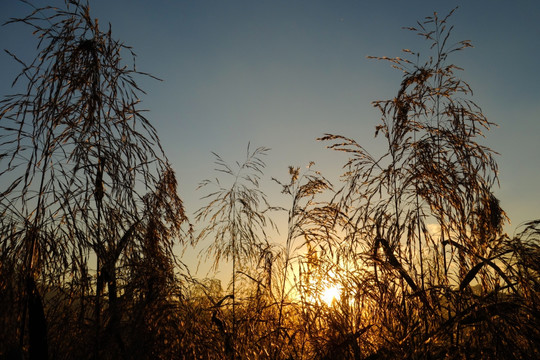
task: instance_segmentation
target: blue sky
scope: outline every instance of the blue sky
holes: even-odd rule
[[[147,115],[155,124],[166,152],[178,175],[181,195],[190,214],[203,204],[198,199],[205,194],[194,191],[201,180],[214,176],[212,150],[231,162],[243,159],[247,144],[272,148],[267,158],[266,178],[287,179],[287,165],[305,166],[311,160],[315,161],[318,169],[335,182],[346,159],[343,154],[332,152],[314,139],[325,133],[341,134],[354,138],[374,154],[381,153],[381,141],[372,137],[380,115],[371,107],[371,101],[395,97],[402,75],[386,63],[369,60],[365,56],[401,56],[400,49],[409,48],[427,54],[426,43],[412,33],[401,29],[436,12],[443,15],[460,6],[449,22],[456,26],[452,36],[455,41],[470,39],[475,47],[448,59],[465,70],[459,76],[472,86],[475,101],[491,121],[500,126],[486,134],[485,144],[498,152],[501,187],[495,192],[513,223],[506,228],[511,234],[521,222],[540,217],[540,147],[538,143],[540,136],[540,2],[533,0],[503,1],[252,1],[95,0],[91,2],[92,16],[99,18],[101,26],[111,23],[114,37],[133,47],[137,55],[137,68],[161,78],[163,82],[142,78],[138,81],[148,94],[142,97],[142,107],[150,111]],[[27,61],[33,57],[36,44],[28,28],[11,25],[0,27],[0,48],[11,50]],[[0,97],[11,93],[10,84],[20,68],[6,53],[0,55]],[[26,14],[30,7],[15,0],[2,0],[0,4],[0,22]],[[279,186],[267,180],[265,189],[271,200],[279,198]],[[50,0],[50,4],[62,5],[63,1]]]

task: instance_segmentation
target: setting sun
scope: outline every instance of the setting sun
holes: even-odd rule
[[[321,299],[329,306],[332,305],[333,301],[335,300],[339,300],[341,291],[340,287],[336,285],[332,285],[334,286],[327,287],[322,293]]]

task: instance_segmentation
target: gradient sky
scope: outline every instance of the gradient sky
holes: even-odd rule
[[[511,235],[522,222],[540,217],[540,144],[540,0],[500,1],[432,1],[307,1],[103,0],[95,0],[91,2],[92,16],[99,18],[102,27],[111,22],[114,37],[133,47],[136,53],[138,70],[151,73],[165,81],[161,82],[143,78],[138,81],[148,94],[142,97],[142,107],[150,111],[147,115],[155,124],[166,152],[178,175],[181,195],[190,214],[203,204],[199,199],[204,193],[194,191],[200,181],[214,176],[212,150],[231,162],[243,159],[248,142],[255,146],[265,146],[272,149],[267,158],[265,190],[270,198],[280,202],[279,186],[269,181],[272,176],[286,181],[288,165],[304,166],[312,159],[320,170],[336,184],[345,155],[331,151],[315,139],[327,132],[352,137],[374,154],[382,154],[382,139],[374,138],[374,129],[381,116],[371,107],[371,101],[395,97],[401,81],[401,74],[386,63],[369,60],[365,56],[400,56],[403,48],[418,50],[427,55],[426,43],[411,32],[402,30],[436,11],[444,17],[453,7],[460,6],[449,22],[455,26],[453,41],[471,40],[475,48],[455,54],[449,61],[465,69],[458,75],[470,84],[474,92],[473,100],[480,106],[488,119],[500,126],[488,133],[484,143],[499,153],[500,187],[495,192],[513,223],[506,228]],[[0,48],[12,51],[29,61],[35,54],[35,44],[29,28],[18,25],[0,27]],[[0,97],[11,93],[10,84],[21,68],[6,53],[0,53]],[[0,5],[0,23],[27,13],[32,9],[16,0],[1,0]],[[63,5],[63,1],[49,0],[49,4]]]

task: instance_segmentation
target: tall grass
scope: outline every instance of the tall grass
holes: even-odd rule
[[[221,259],[232,260],[232,322],[230,326],[230,330],[222,329],[225,342],[225,353],[232,358],[236,358],[237,348],[236,344],[237,332],[236,305],[238,301],[236,286],[238,272],[263,249],[268,241],[265,234],[265,228],[270,221],[266,213],[269,207],[265,195],[259,188],[259,179],[265,165],[262,158],[269,149],[260,147],[252,151],[248,145],[246,160],[235,169],[229,166],[219,155],[215,154],[216,158],[217,171],[227,175],[231,181],[231,185],[222,185],[218,178],[214,181],[206,180],[201,183],[200,187],[206,187],[212,185],[217,189],[204,196],[209,200],[208,204],[197,212],[196,217],[197,221],[207,221],[208,225],[198,234],[197,241],[201,241],[212,236],[212,240],[207,251],[207,256],[212,256],[215,268],[219,263]]]
[[[91,17],[88,3],[67,0],[63,9],[37,8],[28,17],[12,20],[30,25],[41,40],[37,56],[14,81],[25,84],[25,93],[5,97],[0,103],[0,180],[13,184],[0,191],[0,358],[108,359],[128,358],[141,359],[464,359],[531,359],[540,357],[540,265],[540,220],[530,221],[513,238],[503,232],[506,216],[495,195],[498,182],[495,152],[484,145],[483,135],[492,125],[473,101],[471,87],[457,76],[461,69],[450,62],[451,54],[471,47],[470,41],[452,41],[450,16],[432,15],[408,29],[427,40],[432,56],[404,49],[404,57],[374,57],[399,69],[402,77],[394,97],[372,103],[382,114],[374,133],[387,150],[375,155],[351,137],[327,133],[320,140],[344,155],[343,182],[333,184],[310,163],[306,168],[290,166],[286,180],[273,179],[277,190],[289,200],[279,208],[262,189],[267,148],[248,148],[244,161],[231,165],[215,153],[217,178],[200,183],[208,203],[194,214],[196,228],[190,224],[177,190],[176,176],[160,146],[158,135],[139,107],[135,66],[123,66],[122,56],[134,56],[130,48],[117,41]],[[208,245],[203,257],[217,267],[223,261],[232,261],[231,284],[223,289],[216,279],[194,279],[172,250],[176,243],[187,243]],[[286,213],[287,223],[276,232],[275,216]],[[329,288],[337,288],[334,300],[323,298]]]
[[[122,313],[121,300],[121,275],[131,264],[131,254],[142,249],[143,255],[154,256],[159,248],[167,262],[172,255],[172,236],[181,234],[180,227],[186,220],[182,204],[176,192],[176,180],[161,147],[155,130],[139,108],[138,89],[134,77],[144,74],[122,63],[122,56],[135,57],[131,49],[114,39],[110,29],[103,31],[96,19],[91,18],[88,4],[80,1],[66,1],[65,10],[49,7],[37,8],[27,17],[10,21],[28,24],[39,39],[38,55],[27,65],[13,55],[24,67],[14,82],[22,82],[25,92],[4,98],[0,104],[0,144],[2,156],[2,177],[13,179],[12,185],[2,192],[0,207],[3,219],[14,230],[3,233],[2,243],[10,246],[5,250],[21,278],[19,287],[20,297],[12,309],[19,326],[8,326],[19,338],[19,347],[25,348],[28,343],[30,355],[38,345],[40,354],[46,352],[46,323],[42,316],[44,293],[63,292],[70,281],[76,286],[68,290],[68,298],[80,305],[81,321],[85,322],[89,305],[93,306],[94,335],[85,334],[94,340],[94,359],[106,356],[100,349],[107,347],[111,359],[125,353],[125,345],[120,332]],[[102,346],[105,340],[113,344]],[[152,242],[158,244],[147,250]]]

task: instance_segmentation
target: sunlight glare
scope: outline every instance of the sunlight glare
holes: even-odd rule
[[[322,300],[329,306],[331,306],[334,300],[338,301],[340,297],[340,295],[341,289],[336,285],[335,285],[327,287],[323,292],[322,295]]]

